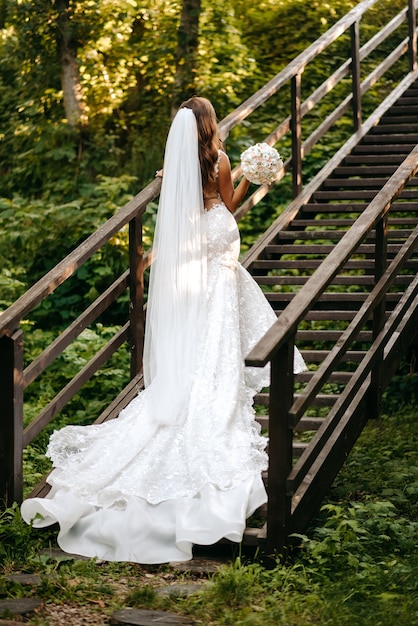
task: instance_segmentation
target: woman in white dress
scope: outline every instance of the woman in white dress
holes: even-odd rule
[[[192,544],[210,545],[224,537],[236,542],[241,541],[247,518],[268,499],[260,473],[267,468],[266,442],[254,418],[253,396],[269,382],[269,369],[245,368],[244,357],[277,318],[255,281],[238,262],[240,247],[239,232],[232,212],[240,204],[250,185],[244,177],[234,190],[228,156],[220,150],[215,111],[208,99],[193,97],[182,105],[172,123],[166,145],[163,179],[154,241],[144,351],[144,388],[114,420],[98,425],[66,427],[52,434],[47,453],[55,466],[48,479],[52,489],[46,498],[26,499],[22,505],[22,518],[39,528],[59,522],[58,544],[67,552],[108,560],[159,563],[192,559]],[[306,365],[296,348],[294,369],[301,372]]]

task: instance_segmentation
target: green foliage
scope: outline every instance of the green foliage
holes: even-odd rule
[[[50,366],[27,390],[25,408],[25,423],[29,423],[42,407],[50,401],[60,389],[64,387],[90,360],[109,340],[120,328],[110,327],[98,324],[93,328],[86,329]],[[85,384],[82,391],[74,397],[41,436],[35,445],[43,447],[52,428],[58,428],[69,423],[88,423],[98,416],[129,380],[129,349],[125,344],[117,351],[95,375]],[[51,335],[44,331],[38,330],[28,335],[27,357],[29,361],[39,354],[51,340]]]
[[[42,538],[38,534],[37,538],[32,532],[32,528],[24,522],[21,516],[19,507],[16,504],[11,507],[4,509],[0,511],[0,566],[8,562],[22,562],[34,555],[39,548],[42,542]]]
[[[209,626],[292,626],[321,624],[327,626],[369,626],[371,614],[375,624],[383,626],[412,626],[418,614],[418,573],[417,532],[418,426],[413,405],[400,411],[389,411],[378,422],[371,422],[361,436],[336,482],[328,500],[305,536],[297,536],[298,545],[284,563],[271,559],[272,567],[265,569],[261,562],[240,556],[223,565],[194,593],[188,596],[169,594],[161,597],[155,588],[170,582],[193,581],[195,574],[185,575],[176,574],[175,566],[145,567],[127,563],[98,563],[94,560],[84,561],[67,556],[55,556],[47,551],[38,552],[41,546],[49,547],[57,531],[36,531],[23,524],[17,507],[10,508],[0,516],[0,561],[7,572],[22,570],[37,574],[41,578],[31,592],[47,600],[49,605],[69,604],[80,607],[99,608],[103,617],[119,607],[134,606],[178,612]],[[19,597],[25,593],[23,586],[0,577],[0,593],[7,597]]]
[[[137,588],[130,591],[126,596],[125,601],[128,606],[137,607],[144,607],[155,606],[157,599],[157,595],[155,591],[151,585],[145,585],[147,586]]]

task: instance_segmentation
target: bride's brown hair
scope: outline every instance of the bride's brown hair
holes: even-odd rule
[[[199,158],[202,176],[202,187],[205,190],[209,184],[215,181],[215,165],[218,159],[219,140],[217,123],[215,111],[210,101],[202,97],[194,96],[181,104],[180,108],[188,108],[192,110],[196,118],[198,131],[199,154]]]

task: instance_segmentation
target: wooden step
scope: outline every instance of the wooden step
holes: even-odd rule
[[[340,396],[333,394],[319,394],[314,398],[313,405],[318,406],[332,406],[338,398]],[[254,402],[255,405],[265,406],[269,405],[269,393],[259,393],[255,395]],[[294,399],[298,398],[300,394],[295,394]],[[264,418],[266,416],[259,416]]]
[[[317,198],[316,201],[307,203],[303,207],[303,213],[314,213],[318,215],[325,213],[343,214],[348,213],[350,214],[363,212],[368,205],[368,203],[332,203],[319,202]],[[316,224],[320,224],[319,220]],[[354,221],[353,217],[352,221]]]
[[[391,111],[386,114],[379,122],[379,126],[374,128],[390,126],[394,125],[396,119],[402,118],[401,124],[411,124],[418,125],[417,123],[418,107],[414,108],[414,114],[408,115],[403,111],[399,113],[395,114],[395,111]]]
[[[274,269],[287,269],[291,268],[294,270],[316,269],[324,261],[320,259],[299,259],[290,261],[288,260],[280,260],[272,259],[270,260],[258,260],[253,262],[251,268],[254,269],[260,269],[267,272]],[[360,272],[366,269],[373,270],[375,265],[374,261],[363,259],[357,260],[350,260],[345,263],[344,270],[355,270]]]
[[[406,94],[405,95],[399,98],[395,107],[392,107],[396,110],[397,106],[403,106],[405,105],[409,107],[412,105],[414,106],[418,106],[418,96],[412,95],[414,96],[408,96],[410,95]]]
[[[418,133],[405,134],[401,133],[397,134],[396,133],[388,134],[390,133],[384,134],[383,133],[379,135],[373,134],[369,134],[364,136],[360,145],[369,145],[384,144],[386,148],[390,151],[392,147],[392,144],[398,145],[407,144],[418,144]]]
[[[338,200],[372,200],[377,194],[380,190],[380,187],[372,190],[358,189],[343,190],[339,191],[335,190],[329,191],[316,191],[313,195],[313,199],[318,200],[325,200],[329,201]]]
[[[323,418],[305,417],[301,418],[295,427],[294,430],[298,432],[310,432],[318,430],[323,423]],[[268,415],[256,415],[255,419],[258,424],[260,424],[261,428],[264,433],[268,433],[269,427],[269,419],[270,419]]]
[[[405,158],[403,154],[376,154],[365,156],[361,154],[356,154],[353,152],[352,154],[347,156],[344,160],[344,163],[348,165],[349,164],[387,164],[400,165]]]
[[[300,342],[322,341],[326,342],[327,341],[334,343],[339,340],[343,331],[339,330],[333,330],[326,329],[322,330],[298,330],[296,337],[297,342],[302,341]],[[356,342],[372,342],[372,331],[360,331],[356,337]]]
[[[309,443],[293,442],[292,449],[294,458],[299,458],[307,448]]]
[[[351,380],[352,374],[351,372],[339,371],[335,371],[330,374],[328,378],[328,383],[334,383],[338,384],[345,385]],[[309,382],[315,373],[314,371],[307,371],[295,375],[296,381],[300,383],[305,383]]]
[[[410,116],[412,117],[417,114],[418,110],[416,105],[410,105],[406,104],[396,106],[391,109],[385,114],[385,119],[389,118],[400,119],[402,120]]]
[[[330,229],[328,230],[290,230],[282,231],[278,234],[277,238],[278,240],[282,239],[287,241],[292,240],[297,240],[301,239],[308,240],[331,240],[339,240],[346,234],[345,230]],[[269,249],[271,246],[266,247]],[[321,224],[322,226],[322,219]]]
[[[335,244],[323,244],[319,243],[315,244],[311,243],[312,240],[308,239],[306,244],[289,243],[291,244],[280,244],[270,245],[266,247],[266,254],[281,256],[284,255],[295,255],[299,254],[304,255],[328,255],[335,248]],[[375,254],[375,244],[360,244],[356,250],[356,254]],[[396,254],[403,245],[400,243],[389,243],[387,246],[388,254]],[[329,235],[328,240],[333,239],[333,237]]]
[[[323,308],[323,304],[338,304],[352,307],[356,304],[363,304],[370,294],[367,292],[343,292],[337,291],[335,292],[325,292],[316,300],[315,307],[318,308]],[[297,291],[289,291],[285,292],[264,292],[267,299],[272,305],[276,303],[290,303],[297,293]],[[404,293],[401,292],[391,292],[386,294],[386,305],[392,305],[398,302]]]
[[[394,144],[390,144],[390,146],[386,144],[382,145],[375,143],[377,144],[361,144],[357,146],[353,149],[353,154],[365,154],[364,159],[371,163],[368,157],[377,154],[383,154],[388,155],[403,154],[404,158],[413,150],[417,143]]]
[[[342,219],[326,218],[321,217],[321,220],[313,219],[295,219],[291,226],[295,225],[295,227],[310,227],[317,228],[320,223],[320,227],[327,226],[335,227],[337,229],[340,227],[346,227],[347,229],[353,224],[354,220],[341,218]],[[398,218],[391,217],[391,212],[389,215],[389,228],[393,226],[413,226],[418,224],[418,218],[408,218],[404,217]]]
[[[366,164],[362,165],[348,165],[337,167],[333,172],[333,176],[339,176],[343,177],[352,176],[378,176],[387,177],[392,175],[397,169],[397,165],[393,164],[389,165],[371,165]]]
[[[367,177],[363,178],[329,178],[322,184],[322,189],[339,189],[344,188],[348,189],[352,188],[359,189],[364,189],[368,188],[377,189],[381,189],[384,185],[388,178],[380,178]]]
[[[316,220],[316,229],[293,230],[288,230],[279,232],[276,238],[279,242],[282,239],[287,241],[300,239],[303,240],[339,240],[346,234],[346,230],[331,229],[321,230],[319,228],[319,224],[323,227],[323,220],[321,219],[319,223]],[[388,239],[390,240],[409,237],[411,229],[394,229],[388,228]],[[375,230],[371,230],[366,239],[367,242],[375,240]],[[350,219],[349,224],[350,225],[354,222]],[[294,222],[295,227],[300,225]],[[267,246],[267,250],[271,246]]]
[[[259,275],[254,275],[253,277],[258,284],[267,286],[272,285],[281,285],[285,286],[298,285],[303,285],[309,280],[310,276],[278,275],[273,276]],[[368,276],[356,276],[354,280],[352,275],[338,275],[329,285],[335,285],[366,286],[372,288],[375,283],[374,277],[370,275]],[[395,285],[409,285],[415,276],[406,274],[398,277],[394,282]]]
[[[329,352],[328,350],[309,350],[303,351],[302,349],[302,354],[306,362],[313,363],[321,363],[328,356]],[[361,362],[367,352],[359,350],[357,351],[351,350],[346,352],[343,358],[343,362]]]
[[[401,134],[409,135],[408,134],[418,133],[418,109],[417,112],[417,118],[416,118],[408,123],[403,117],[402,122],[398,123],[388,123],[380,125],[380,124],[371,129],[370,134],[373,136],[380,134],[382,135],[392,133],[397,136]]]

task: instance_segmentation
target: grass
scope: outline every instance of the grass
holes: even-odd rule
[[[53,609],[64,611],[70,607],[87,612],[89,624],[104,624],[114,610],[128,606],[164,610],[190,616],[197,625],[267,626],[319,625],[324,626],[418,626],[418,435],[417,404],[412,392],[408,406],[400,406],[400,396],[388,392],[383,418],[368,424],[334,484],[327,500],[305,536],[299,536],[299,545],[284,564],[277,559],[268,570],[257,557],[231,554],[214,574],[180,573],[171,564],[154,567],[123,563],[110,563],[64,558],[40,551],[55,543],[55,531],[35,531],[23,524],[17,507],[4,511],[0,518],[0,559],[3,571],[0,581],[0,596],[10,598],[33,596],[44,599],[45,605],[25,623],[44,626],[54,626]],[[166,585],[199,582],[198,590],[188,596],[177,593],[160,595],[157,589]],[[9,576],[21,571],[37,575],[38,579],[29,585],[21,585]],[[68,618],[68,626],[79,623]],[[417,379],[410,381],[413,389]]]

